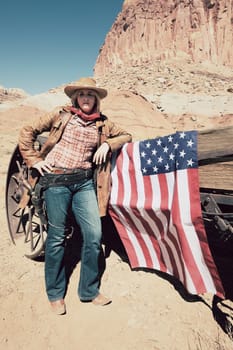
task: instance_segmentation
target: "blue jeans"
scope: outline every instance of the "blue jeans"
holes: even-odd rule
[[[78,287],[78,293],[80,300],[86,301],[94,299],[99,293],[100,280],[103,272],[100,267],[100,262],[103,257],[103,253],[101,243],[102,234],[100,217],[94,185],[92,179],[84,179],[77,184],[62,186],[50,187],[45,190],[45,196],[46,210],[48,218],[48,228],[45,252],[45,279],[47,295],[50,302],[64,298],[67,284],[65,270],[64,261],[65,240],[69,208],[71,208],[76,221],[80,228],[83,240],[81,255],[81,262],[80,277]]]

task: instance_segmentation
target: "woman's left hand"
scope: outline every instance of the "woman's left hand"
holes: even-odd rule
[[[95,153],[93,158],[93,162],[97,165],[99,165],[105,162],[107,157],[108,152],[110,148],[111,147],[107,144],[109,143],[104,142],[97,150]]]

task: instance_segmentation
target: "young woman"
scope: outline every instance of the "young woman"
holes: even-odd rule
[[[112,301],[99,292],[101,276],[103,272],[100,266],[100,260],[103,255],[101,243],[102,230],[100,217],[106,215],[108,200],[110,192],[110,167],[111,153],[121,148],[124,143],[131,141],[131,135],[127,132],[118,127],[100,112],[100,100],[107,96],[107,90],[96,86],[95,80],[91,78],[82,78],[74,84],[66,86],[64,91],[71,99],[71,105],[59,108],[41,118],[35,123],[22,128],[19,139],[19,147],[22,155],[29,168],[35,168],[40,174],[40,182],[46,185],[44,196],[48,221],[48,228],[45,253],[45,276],[46,290],[52,310],[57,314],[64,314],[66,310],[64,299],[66,287],[65,267],[63,263],[64,253],[64,243],[69,209],[71,208],[75,219],[80,228],[83,240],[81,256],[81,265],[78,289],[78,294],[81,301],[91,301],[96,305],[106,305]],[[34,142],[39,134],[45,131],[50,131],[48,138],[40,151],[36,151],[33,147]]]

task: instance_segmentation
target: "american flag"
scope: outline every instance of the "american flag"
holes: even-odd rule
[[[202,294],[208,292],[223,297],[224,293],[221,282],[209,248],[202,218],[200,199],[198,172],[197,143],[197,131],[189,131],[185,132],[177,132],[167,136],[124,144],[121,150],[114,158],[112,165],[112,186],[109,211],[125,248],[132,268],[138,267],[155,269],[172,275],[182,282],[189,293],[194,294]]]

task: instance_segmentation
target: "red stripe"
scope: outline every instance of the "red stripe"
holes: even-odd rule
[[[109,211],[117,230],[124,246],[126,250],[130,263],[131,267],[139,267],[140,265],[138,259],[137,254],[133,245],[130,240],[126,229],[126,225],[121,223],[118,215],[110,205]],[[133,222],[129,220],[128,220],[126,211],[121,208],[120,210],[124,216],[125,219],[129,226],[133,226]]]
[[[173,203],[171,212],[174,224],[176,226],[177,232],[179,232],[178,238],[182,255],[180,257],[185,263],[191,277],[194,285],[197,291],[202,293],[206,291],[206,287],[201,274],[197,265],[190,246],[189,242],[186,237],[181,220],[179,204],[179,200],[183,200],[178,198],[178,193],[177,182],[175,183]],[[190,178],[191,190],[188,192],[194,192],[194,183],[192,177]],[[197,169],[192,169],[193,173]]]
[[[127,190],[131,195],[130,204],[129,206],[135,214],[136,205],[138,197],[136,188],[137,188],[135,177],[134,167],[132,167],[132,162],[129,162],[129,169],[127,169],[127,174],[124,173],[124,176],[128,176],[128,180],[130,181],[130,188],[125,188],[123,177],[122,178],[124,161],[123,153],[122,151],[119,158],[118,156],[116,167],[117,165],[117,174],[119,186],[118,191],[117,206],[121,213],[124,217],[127,224],[137,240],[143,252],[144,257],[146,261],[149,266],[153,266],[149,251],[141,235],[141,233],[138,229],[134,221],[128,213],[128,212],[124,207],[123,200],[124,202],[124,194]],[[122,225],[119,220],[118,216],[114,212],[113,219],[116,226],[121,235],[121,238],[124,243],[130,262],[132,267],[139,267],[140,265],[138,260],[137,253],[131,242],[126,229],[122,227]],[[133,143],[127,145],[128,156],[131,157],[133,156]]]
[[[167,180],[169,181],[169,177],[163,174],[158,175],[158,184],[161,195],[161,199],[160,208],[155,209],[160,209],[167,221],[167,226],[164,228],[163,218],[158,217],[153,207],[153,197],[152,192],[154,188],[151,183],[154,179],[154,175],[150,176],[143,176],[143,183],[137,184],[136,167],[134,161],[134,152],[139,143],[130,143],[124,149],[117,158],[114,174],[117,178],[118,186],[117,201],[110,206],[110,214],[112,217],[128,255],[132,267],[144,267],[154,268],[154,255],[158,258],[159,270],[171,273],[179,279],[189,291],[189,287],[185,268],[187,268],[191,279],[198,294],[208,291],[207,284],[205,285],[205,277],[201,273],[192,251],[199,247],[192,247],[189,240],[188,233],[183,225],[179,204],[182,198],[178,198],[179,194],[177,181],[175,180],[172,196],[172,208],[169,208],[169,192]],[[200,200],[200,195],[198,185],[198,173],[197,169],[187,169],[188,183],[188,188],[184,188],[184,195],[190,194],[190,216],[192,220],[189,225],[193,224],[194,230],[198,236],[204,258],[212,276],[219,296],[223,297],[224,293],[217,271],[210,252],[201,215]],[[138,191],[143,184],[146,198],[143,203]],[[160,234],[159,241],[153,226],[156,226]],[[145,266],[142,266],[142,262],[141,253],[145,260]],[[126,197],[129,202],[125,208],[125,201]],[[174,230],[170,227],[171,217]],[[173,175],[179,176],[179,171]],[[142,207],[138,208],[138,201]],[[131,241],[133,236],[135,243]],[[148,241],[152,244],[148,246]],[[125,168],[128,163],[128,169]],[[146,234],[147,240],[144,239]],[[150,220],[145,216],[149,216]]]
[[[153,196],[151,195],[146,195],[145,197],[145,209],[148,215],[152,221],[154,221],[155,225],[156,225],[161,236],[161,237],[164,236],[164,229],[161,221],[152,208],[153,203],[152,205]],[[148,230],[151,237],[150,237],[157,256],[160,266],[161,271],[163,271],[163,272],[167,271],[167,267],[162,253],[161,248],[155,236],[155,233]],[[148,193],[152,194],[153,190],[151,183],[151,179],[153,182],[153,177],[149,176],[145,176],[143,177],[145,192],[146,194]]]
[[[179,276],[177,265],[175,260],[174,255],[168,243],[168,239],[171,241],[177,252],[178,254],[179,248],[173,234],[171,233],[169,229],[170,225],[170,211],[168,207],[168,200],[169,196],[167,182],[166,175],[161,173],[158,177],[160,186],[161,194],[161,210],[165,216],[167,220],[167,228],[166,235],[164,231],[163,232],[163,236],[162,236],[164,244],[166,245],[167,251],[170,258],[173,269],[173,273],[175,276]],[[167,233],[167,238],[166,236]]]
[[[224,299],[224,290],[220,279],[209,247],[205,230],[203,221],[202,216],[201,208],[199,204],[200,202],[200,191],[195,191],[190,190],[190,200],[192,204],[191,209],[191,216],[192,222],[195,227],[195,230],[199,240],[204,259],[212,277],[213,281],[217,291],[217,295]],[[188,178],[189,188],[192,188],[192,182],[199,183],[198,170],[192,171],[195,169],[188,169]]]
[[[120,199],[118,199],[117,204],[118,207],[125,218],[127,223],[138,242],[138,243],[142,250],[145,259],[148,264],[152,267],[152,263],[150,255],[146,245],[141,235],[141,233],[138,229],[134,221],[128,213],[124,208],[123,203],[124,198],[123,197]],[[137,211],[136,204],[138,199],[136,179],[135,178],[135,169],[136,168],[132,167],[133,161],[129,161],[129,169],[127,169],[127,175],[125,172],[124,176],[127,176],[130,183],[130,188],[124,188],[124,191],[130,192],[130,200],[129,207],[133,213],[137,215]],[[138,259],[135,259],[135,254],[137,254],[134,249],[133,256],[131,250],[127,250],[131,263],[131,267],[138,267],[139,265]],[[133,148],[134,144],[130,143],[132,144],[128,144],[127,148],[129,159],[132,158],[133,160],[133,154],[134,150]],[[118,176],[119,188],[124,186],[123,179]],[[120,166],[117,161],[117,169],[120,173],[121,171],[118,166]],[[124,168],[126,171],[125,167]],[[136,263],[137,260],[137,265]]]
[[[122,152],[118,155],[116,165],[117,169],[118,187],[118,194],[117,201],[117,205],[119,205],[119,203],[123,203],[124,195],[124,189],[125,191],[123,184],[123,152]]]
[[[142,236],[146,231],[147,234],[147,230],[145,226],[145,222],[138,211],[137,205],[138,199],[138,194],[137,190],[138,186],[136,179],[135,171],[135,167],[133,166],[134,150],[133,144],[131,143],[128,148],[128,153],[130,162],[129,163],[128,176],[129,174],[128,179],[130,183],[130,189],[127,190],[130,191],[131,195],[129,206],[129,207],[132,211],[132,212],[140,221],[145,230],[145,232],[140,232],[136,226],[134,225],[133,233],[134,233],[143,252],[147,267],[153,267],[153,263],[147,246]]]
[[[109,210],[120,236],[121,240],[124,245],[129,258],[131,264],[134,265],[138,266],[139,265],[136,252],[128,236],[127,230],[125,229],[125,225],[121,224],[119,216],[115,213],[114,209],[115,208],[110,205],[110,206]],[[123,156],[123,152],[122,152],[118,155],[117,159],[116,166],[118,182],[118,191],[116,204],[118,208],[121,212],[129,226],[130,227],[135,224],[133,224],[128,216],[127,212],[123,206],[122,204],[124,199],[124,193],[126,189],[124,188],[123,175],[123,167],[124,161]]]

